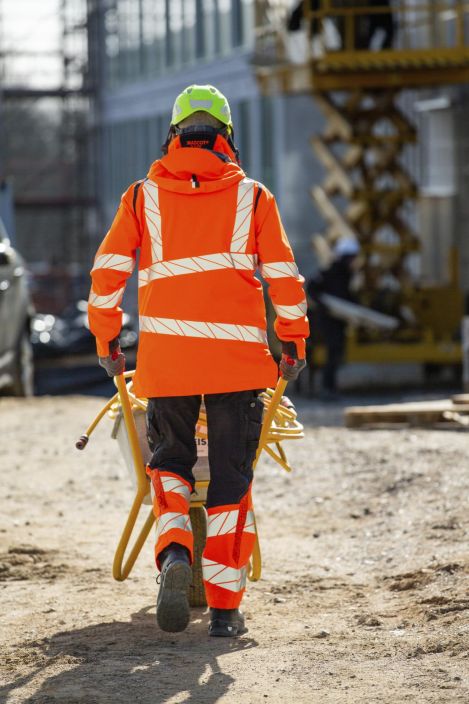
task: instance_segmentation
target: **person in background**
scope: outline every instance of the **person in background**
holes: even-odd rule
[[[353,238],[343,237],[336,242],[333,253],[334,257],[332,263],[327,268],[320,271],[318,275],[308,281],[306,289],[309,296],[315,307],[310,313],[312,331],[317,330],[326,348],[326,360],[322,373],[322,382],[321,397],[325,400],[335,400],[339,397],[337,385],[337,375],[344,358],[346,342],[346,322],[331,315],[326,307],[321,301],[321,294],[327,294],[349,301],[353,300],[351,284],[354,273],[354,267],[359,251],[359,244]]]
[[[296,32],[301,29],[304,12],[304,5],[306,4],[302,1],[296,4],[288,16],[287,25],[288,32]],[[312,20],[310,30],[311,36],[314,36],[320,32],[319,20]],[[309,6],[312,11],[317,11],[320,7],[320,0],[310,0]]]
[[[378,35],[378,49],[388,49],[392,48],[394,36],[394,21],[392,12],[386,13],[371,13],[358,15],[354,18],[353,31],[354,50],[366,50],[374,47],[374,36]],[[345,16],[336,13],[342,9],[348,9],[364,7],[370,7],[391,8],[391,0],[332,0],[330,4],[330,11],[324,22],[324,26],[335,27],[340,38],[340,46],[332,47],[336,50],[346,50],[346,30],[347,22]],[[288,32],[296,32],[300,30],[306,7],[313,11],[323,10],[321,0],[309,0],[309,4],[303,0],[296,4],[288,16],[287,25]],[[312,37],[319,35],[322,29],[319,19],[312,19],[310,26],[310,33]]]
[[[392,48],[394,40],[395,28],[395,20],[392,12],[386,13],[370,13],[370,42],[371,48],[374,48],[375,41],[374,37],[378,37],[379,44],[375,47],[379,50],[388,50]],[[392,8],[391,0],[368,0],[371,6],[383,8],[387,7]]]
[[[210,611],[209,635],[234,637],[246,631],[239,607],[245,590],[248,564],[256,540],[251,494],[253,465],[260,436],[263,408],[260,391],[277,383],[279,371],[283,378],[293,382],[305,365],[305,339],[308,335],[307,306],[300,276],[273,195],[260,183],[248,178],[240,166],[228,101],[216,87],[192,85],[176,98],[162,157],[153,162],[146,178],[131,185],[122,197],[118,213],[95,258],[89,302],[90,329],[96,337],[99,360],[110,376],[122,374],[126,363],[119,344],[122,316],[120,305],[127,280],[134,268],[138,248],[140,336],[133,392],[148,399],[147,430],[153,455],[146,469],[154,491],[153,507],[157,522],[155,561],[161,577],[155,615],[162,630],[176,633],[185,629],[190,619],[187,591],[192,578],[193,536],[189,515],[190,499],[195,483],[192,471],[197,459],[195,432],[203,396],[207,413],[210,475],[206,506],[208,517],[207,537],[202,563],[205,591]],[[265,309],[262,284],[256,276],[258,269],[268,285],[276,315],[275,330],[283,348],[278,368],[267,346]]]

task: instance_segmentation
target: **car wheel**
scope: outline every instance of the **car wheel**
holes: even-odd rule
[[[12,395],[19,397],[28,397],[33,395],[34,391],[34,374],[33,351],[29,331],[25,329],[21,336],[16,349],[14,366],[12,372],[13,379],[12,388]]]

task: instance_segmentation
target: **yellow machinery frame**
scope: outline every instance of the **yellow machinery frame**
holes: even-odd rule
[[[96,427],[107,414],[114,418],[121,411],[128,436],[136,482],[136,492],[114,556],[113,565],[113,577],[118,581],[123,581],[129,576],[155,521],[153,510],[151,510],[133,544],[127,557],[125,557],[140,511],[151,490],[146,471],[134,417],[134,410],[140,409],[146,411],[147,401],[136,396],[132,390],[132,380],[134,370],[115,377],[117,392],[102,408],[76,444],[77,449],[83,450]],[[287,385],[285,380],[279,379],[275,390],[267,389],[261,396],[265,407],[265,411],[257,454],[254,463],[255,468],[263,450],[286,471],[292,471],[281,443],[285,440],[302,439],[304,436],[303,427],[297,420],[297,415],[294,409],[280,404]],[[247,577],[252,581],[258,581],[261,575],[261,555],[258,534],[256,525],[256,542]],[[209,481],[197,481],[195,491],[207,488]],[[204,501],[191,500],[191,507],[204,506]],[[206,418],[202,413],[200,419],[206,423]]]
[[[275,27],[270,27],[267,14],[265,25],[257,28],[256,73],[263,94],[311,94],[326,118],[324,132],[312,139],[312,145],[326,172],[323,183],[313,188],[313,198],[326,223],[323,237],[331,247],[338,237],[345,235],[358,240],[364,261],[363,272],[365,282],[361,303],[372,308],[377,276],[384,272],[396,272],[402,287],[401,304],[412,312],[416,322],[389,336],[369,335],[355,329],[349,329],[346,356],[350,362],[409,362],[440,365],[461,364],[462,350],[457,336],[463,312],[463,295],[459,279],[459,266],[456,250],[449,251],[447,275],[442,283],[416,285],[407,275],[404,259],[421,248],[420,240],[401,213],[402,205],[418,198],[417,185],[406,170],[400,157],[406,145],[418,142],[418,132],[397,100],[401,91],[429,86],[465,84],[469,82],[469,3],[465,0],[423,0],[373,5],[367,0],[345,3],[321,0],[314,9],[303,2],[303,16],[308,35],[302,64],[289,61],[283,21],[277,27],[276,42],[271,42]],[[373,50],[359,48],[356,31],[362,19],[369,15],[397,18],[397,40],[392,48]],[[313,36],[327,20],[341,28],[342,45],[332,49],[323,42],[320,52],[313,48]],[[385,223],[392,232],[392,244],[382,242],[379,231]],[[323,347],[315,347],[313,363],[321,365],[326,354]],[[380,190],[383,177],[395,185],[388,192]],[[445,30],[449,10],[451,15],[451,32]],[[380,121],[387,123],[384,131],[375,130]]]

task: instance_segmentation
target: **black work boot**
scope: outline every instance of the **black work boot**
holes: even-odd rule
[[[172,543],[160,553],[159,558],[161,568],[160,581],[160,586],[157,599],[156,615],[158,624],[163,631],[170,632],[181,632],[187,627],[190,617],[190,611],[188,599],[188,589],[192,580],[192,573],[188,549],[176,543]]]
[[[247,632],[244,616],[238,609],[224,609],[210,608],[210,621],[208,631],[210,636],[221,637],[235,637],[243,634]]]

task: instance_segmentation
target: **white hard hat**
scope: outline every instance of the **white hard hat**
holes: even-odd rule
[[[334,247],[334,254],[337,259],[346,256],[358,256],[360,249],[359,245],[356,240],[351,237],[343,237],[338,239]]]

